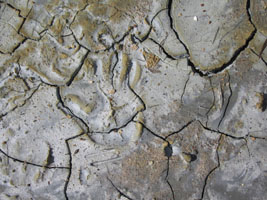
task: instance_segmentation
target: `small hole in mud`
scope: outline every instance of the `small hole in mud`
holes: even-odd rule
[[[173,152],[172,147],[169,143],[164,149],[164,153],[167,158],[168,156],[168,158],[172,156]]]

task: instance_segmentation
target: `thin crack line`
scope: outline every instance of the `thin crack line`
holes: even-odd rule
[[[224,119],[225,116],[229,106],[233,92],[232,93],[231,82],[230,74],[227,72],[228,76],[228,80],[229,86],[230,94],[228,98],[226,106],[224,111],[223,114],[222,118],[221,118],[217,127],[218,131],[219,129],[221,124]]]
[[[216,169],[220,168],[221,163],[220,165],[219,149],[221,142],[221,141],[223,137],[222,136],[224,135],[220,135],[219,139],[218,140],[218,146],[216,147],[216,151],[217,163],[218,161],[217,165],[218,166],[216,166],[209,172],[205,178],[204,183],[203,190],[202,188],[201,199],[199,200],[203,200],[205,194],[207,183],[208,185],[208,180],[211,175]]]
[[[213,101],[209,109],[206,114],[205,114],[207,118],[206,125],[207,127],[209,120],[209,114],[212,109],[215,105],[215,93],[214,89],[212,85],[212,81],[210,77],[209,76],[209,81],[213,96]]]
[[[182,127],[177,131],[173,132],[165,137],[164,140],[165,140],[169,137],[180,132],[186,128],[191,124],[197,120],[192,120],[190,121]]]
[[[66,84],[68,86],[70,86],[74,80],[76,76],[77,76],[81,69],[84,63],[90,52],[90,51],[87,50],[86,54],[84,55],[81,61],[81,62],[77,68],[77,70],[76,68],[73,74],[72,74],[70,79],[69,80]]]
[[[69,155],[69,171],[64,187],[64,195],[66,200],[68,200],[69,199],[67,193],[67,191],[70,179],[72,172],[72,153],[69,145],[69,141],[73,139],[77,138],[86,134],[85,132],[84,132],[80,134],[69,138],[65,140],[66,146],[67,146],[67,150]]]
[[[263,60],[265,59],[261,57],[263,56],[258,55],[251,47],[250,50],[250,51],[258,57],[260,58],[258,59],[261,59],[265,64],[267,67],[267,61]]]
[[[63,101],[60,93],[60,88],[61,87],[57,86],[56,91],[56,95],[59,102],[62,106],[64,108],[68,111],[71,115],[72,116],[80,121],[81,121],[81,122],[86,128],[86,132],[89,133],[89,127],[85,121],[81,118],[77,116],[73,113],[71,109],[66,106]],[[65,114],[66,112],[66,111],[62,109],[62,108],[58,106],[58,109],[62,110]]]
[[[181,97],[181,100],[180,100],[183,105],[183,97],[185,93],[187,85],[190,79],[191,71],[188,73],[188,77],[185,83]]]
[[[163,52],[166,56],[166,58],[168,58],[172,60],[178,60],[169,54],[168,53],[164,48],[162,45],[152,38],[149,38],[149,40],[150,40],[159,46],[159,47]]]
[[[134,122],[139,123],[143,126],[144,130],[145,129],[154,136],[161,139],[162,140],[166,142],[167,142],[165,138],[159,135],[158,135],[148,128],[144,123],[140,121],[135,121],[134,119]]]
[[[168,182],[169,171],[170,157],[167,157],[167,167],[165,180],[168,185],[170,189],[172,194],[173,200],[175,200],[175,197],[173,189],[169,181]],[[169,143],[168,144],[169,146]]]
[[[140,39],[136,37],[139,41],[141,43],[145,41],[147,39],[148,39],[149,36],[153,28],[153,22],[156,17],[163,11],[168,9],[169,8],[164,8],[160,10],[152,17],[154,18],[151,19],[149,31],[148,32],[144,37]]]
[[[171,191],[173,200],[175,200],[174,190],[173,189],[169,181],[167,179],[166,182],[168,185]]]
[[[119,56],[117,51],[113,52],[115,53],[115,56],[116,60],[113,67],[112,66],[111,73],[111,84],[113,88],[115,88],[114,85],[114,71],[119,61]]]
[[[252,31],[250,35],[246,40],[245,44],[235,51],[232,57],[229,61],[225,63],[220,67],[216,69],[210,71],[210,73],[216,74],[222,71],[233,64],[236,60],[239,55],[249,46],[249,44],[253,39],[257,31],[257,29],[253,22],[252,23],[251,15],[249,9],[250,11],[250,0],[247,0],[246,7],[246,8],[248,19],[251,25],[252,25],[254,30]]]
[[[14,111],[18,108],[23,107],[27,102],[27,101],[31,99],[33,95],[37,92],[41,85],[42,84],[39,84],[29,97],[25,99],[23,104],[19,105],[17,105],[9,111],[5,113],[0,115],[0,119],[3,117],[8,115],[9,113]]]
[[[201,121],[197,120],[204,129],[209,131],[217,133],[221,135],[223,135],[227,137],[229,137],[236,140],[242,140],[246,139],[247,136],[243,136],[243,137],[241,136],[239,137],[228,134],[218,130],[215,130],[203,125]]]
[[[115,185],[107,176],[107,179],[116,190],[120,195],[128,199],[129,200],[134,200],[125,194],[115,186]]]
[[[25,164],[37,167],[51,169],[71,169],[68,167],[50,167],[47,165],[42,165],[26,161],[13,157],[9,155],[1,149],[0,148],[0,152],[10,159],[11,159],[15,162],[19,162]]]
[[[246,40],[245,44],[236,50],[233,55],[228,62],[225,63],[221,66],[213,70],[207,72],[203,72],[197,68],[194,64],[190,59],[190,57],[187,59],[188,63],[188,64],[192,69],[192,71],[198,73],[201,77],[206,76],[207,76],[221,72],[225,69],[230,66],[235,62],[237,58],[249,45],[250,41],[252,41],[257,31],[256,27],[252,21],[251,16],[249,11],[250,9],[250,0],[247,0],[246,7],[246,8],[248,19],[254,30],[252,31],[250,35]],[[180,38],[178,32],[174,29],[172,15],[171,17],[172,0],[169,0],[168,5],[168,13],[170,20],[171,28],[174,32],[176,36],[176,37],[179,41],[184,47],[189,56],[190,56],[189,52],[190,52],[186,45],[185,44]]]
[[[108,131],[93,131],[91,132],[92,134],[97,133],[106,134],[110,134],[112,132],[116,132],[121,129],[126,127],[126,126],[132,122],[138,123],[135,121],[134,122],[134,118],[141,112],[143,111],[137,111],[131,118],[130,120],[129,120],[124,124],[119,127],[117,127],[113,128]]]
[[[190,52],[188,48],[185,43],[181,40],[179,35],[177,31],[174,29],[172,15],[171,17],[171,12],[173,0],[169,0],[168,3],[168,14],[170,21],[170,26],[179,42],[182,44],[186,51],[189,57],[188,56],[187,61],[188,67],[189,65],[194,73],[198,73],[201,77],[209,75],[207,74],[209,73],[204,73],[200,70],[196,68],[194,64],[190,59],[190,55],[189,51]]]

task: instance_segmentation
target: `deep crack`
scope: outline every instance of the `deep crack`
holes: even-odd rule
[[[246,40],[245,44],[236,50],[233,55],[229,61],[223,64],[219,67],[210,71],[204,72],[199,69],[194,64],[191,60],[189,56],[189,58],[187,58],[188,64],[191,68],[194,73],[198,73],[201,77],[216,74],[221,72],[233,64],[241,53],[242,52],[249,46],[250,41],[252,41],[257,31],[256,27],[252,21],[251,16],[249,11],[250,9],[250,0],[247,0],[246,7],[247,14],[250,22],[254,29],[250,35]],[[185,43],[181,40],[178,33],[175,29],[173,25],[173,20],[171,14],[172,4],[173,0],[169,0],[168,5],[168,13],[170,20],[171,28],[174,32],[176,36],[176,37],[179,41],[184,47],[188,55],[190,56],[189,50]]]
[[[84,63],[90,52],[90,51],[87,50],[86,54],[84,55],[79,65],[75,70],[73,74],[72,74],[70,79],[69,80],[66,84],[68,86],[70,86],[74,80],[76,76],[77,76],[81,69]]]

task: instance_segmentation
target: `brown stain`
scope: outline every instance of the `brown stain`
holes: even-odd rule
[[[137,187],[137,188],[141,186],[140,184],[144,184],[148,183],[159,182],[158,181],[162,175],[163,171],[166,169],[167,165],[167,159],[164,155],[164,153],[161,148],[156,148],[155,145],[146,144],[146,145],[141,146],[144,147],[134,152],[128,157],[123,160],[122,165],[122,170],[120,176],[121,181],[124,183],[130,183],[131,187]]]
[[[259,97],[259,102],[256,103],[256,108],[261,111],[264,112],[266,110],[267,106],[267,94],[263,93],[256,93],[256,96]]]
[[[87,11],[82,11],[77,15],[76,19],[72,25],[71,26],[72,29],[74,29],[78,27],[81,27],[82,29],[82,35],[77,39],[83,41],[87,44],[84,44],[89,48],[91,48],[97,51],[99,50],[103,50],[105,49],[105,45],[100,42],[102,41],[98,41],[100,36],[103,34],[110,35],[108,27],[102,22],[98,20],[93,18]],[[93,37],[93,35],[96,35],[96,37]]]
[[[143,55],[146,61],[146,66],[148,69],[152,69],[153,68],[157,65],[160,60],[161,59],[152,53],[148,52],[144,50],[143,53]]]

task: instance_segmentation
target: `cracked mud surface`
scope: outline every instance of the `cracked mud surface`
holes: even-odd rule
[[[111,199],[224,200],[263,200],[267,199],[267,48],[267,0],[239,0],[235,1],[223,0],[212,1],[162,0],[55,0],[0,0],[0,199],[42,199],[46,200],[63,199],[92,199],[107,200]]]

